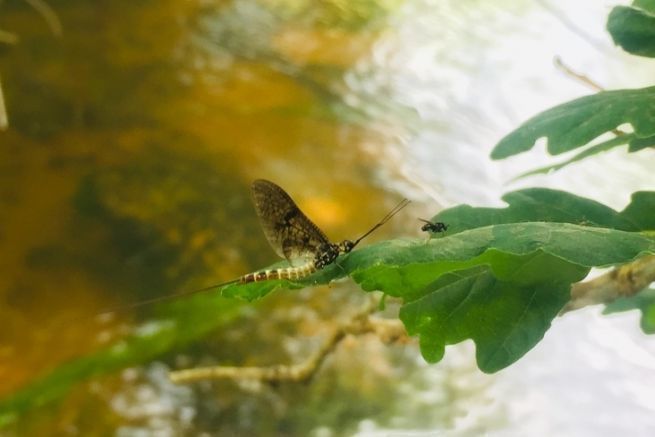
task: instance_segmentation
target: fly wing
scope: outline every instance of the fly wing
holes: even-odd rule
[[[267,240],[278,255],[285,258],[294,266],[305,262],[309,259],[313,259],[319,248],[322,244],[329,243],[329,241],[322,231],[310,220],[306,217],[287,193],[277,185],[267,180],[258,179],[252,183],[252,190],[255,207]]]

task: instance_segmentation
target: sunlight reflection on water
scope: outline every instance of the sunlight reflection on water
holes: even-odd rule
[[[566,76],[553,65],[553,58],[559,56],[574,69],[583,72],[609,88],[645,86],[648,73],[653,73],[648,60],[625,56],[614,48],[604,28],[608,6],[591,1],[557,5],[580,29],[606,45],[600,50],[568,29],[546,10],[531,2],[515,1],[516,12],[508,13],[509,5],[500,6],[487,2],[476,2],[475,6],[464,2],[439,2],[419,1],[408,4],[404,14],[396,18],[398,30],[379,43],[365,68],[374,76],[366,79],[383,83],[377,88],[392,88],[390,99],[415,109],[421,120],[409,126],[403,140],[392,145],[399,153],[389,152],[394,156],[404,156],[402,172],[405,178],[431,192],[440,191],[440,201],[450,205],[463,202],[498,203],[499,193],[518,186],[541,185],[566,188],[620,206],[628,201],[627,194],[647,180],[650,162],[642,156],[621,154],[622,159],[617,164],[615,156],[602,156],[562,171],[554,176],[537,177],[507,187],[508,181],[520,172],[546,163],[542,147],[506,161],[494,162],[487,158],[492,146],[505,134],[536,113],[557,104],[593,92],[585,86]],[[608,165],[612,167],[621,183],[606,183]],[[626,68],[635,79],[627,79]]]
[[[495,3],[422,0],[408,3],[394,23],[396,30],[379,43],[371,57],[357,69],[370,72],[379,89],[389,89],[391,100],[415,109],[421,119],[405,126],[406,130],[384,155],[402,159],[385,161],[389,174],[400,172],[395,186],[413,196],[437,202],[438,209],[459,203],[498,205],[501,194],[524,186],[543,186],[562,189],[598,200],[620,210],[626,205],[633,191],[650,188],[655,161],[652,151],[627,155],[624,149],[606,153],[551,175],[534,177],[508,186],[508,181],[522,171],[550,164],[542,146],[511,160],[495,162],[488,158],[492,146],[505,134],[537,112],[593,91],[563,74],[552,64],[555,56],[608,88],[639,87],[652,83],[653,68],[649,60],[626,56],[614,47],[604,27],[607,14],[614,2],[533,2],[519,1]],[[477,410],[457,420],[454,433],[487,432],[491,435],[573,435],[578,436],[651,435],[655,405],[651,382],[655,380],[655,341],[640,332],[637,312],[611,317],[599,315],[598,308],[589,308],[556,320],[542,342],[511,368],[489,378],[492,386],[484,391],[494,399],[491,408],[496,416],[508,416],[508,424],[496,426]],[[443,362],[446,366],[461,355],[474,360],[470,347],[450,347]],[[366,425],[359,435],[434,435],[429,433],[395,432],[388,434]],[[348,83],[358,92],[357,76],[353,73]]]

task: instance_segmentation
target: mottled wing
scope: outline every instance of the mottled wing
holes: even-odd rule
[[[259,179],[253,182],[252,189],[255,207],[265,234],[270,244],[278,255],[285,258],[293,265],[298,265],[305,262],[309,259],[313,259],[320,245],[328,242],[327,238],[319,228],[305,216],[288,194],[276,184],[266,180]]]

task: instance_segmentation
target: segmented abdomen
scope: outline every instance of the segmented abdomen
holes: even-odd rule
[[[287,267],[250,273],[241,277],[238,282],[242,284],[253,282],[278,279],[291,279],[291,280],[303,278],[313,273],[317,270],[313,262],[310,262],[304,265],[296,267]]]

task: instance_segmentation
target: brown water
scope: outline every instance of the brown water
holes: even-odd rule
[[[387,192],[376,174],[376,151],[369,144],[384,143],[393,126],[381,127],[342,100],[342,74],[371,50],[394,3],[360,2],[351,7],[341,2],[271,2],[98,1],[52,3],[62,27],[62,36],[54,35],[43,18],[26,3],[0,4],[0,29],[18,36],[18,43],[1,45],[0,68],[10,127],[0,135],[0,395],[6,397],[69,360],[81,357],[125,336],[148,317],[142,312],[127,311],[100,323],[91,317],[102,309],[226,280],[277,260],[261,234],[249,197],[250,180],[269,177],[287,189],[311,217],[334,239],[354,237],[383,215],[399,196]],[[365,418],[383,417],[394,410],[395,381],[409,378],[416,353],[382,346],[373,339],[345,345],[310,386],[261,387],[251,393],[230,382],[178,388],[165,381],[166,367],[228,361],[234,364],[271,364],[300,360],[314,344],[305,340],[320,333],[326,322],[363,297],[342,286],[298,293],[279,293],[258,304],[245,306],[240,316],[219,331],[184,348],[161,355],[161,364],[146,362],[134,370],[102,376],[74,385],[64,398],[15,418],[7,431],[21,435],[128,435],[139,430],[192,435],[205,431],[212,435],[303,434],[322,426],[344,433]],[[394,233],[391,224],[375,238]]]

